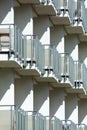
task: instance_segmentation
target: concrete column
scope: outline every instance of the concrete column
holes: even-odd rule
[[[50,33],[51,40],[51,44],[56,46],[59,53],[64,53],[64,35],[66,34],[64,30],[63,26],[54,26],[52,27],[51,28],[51,35]]]
[[[13,4],[13,0],[1,0],[0,3],[0,23],[3,24],[14,24],[14,13]]]
[[[80,101],[79,99],[78,106],[79,106],[78,109],[79,114],[78,117],[78,123],[81,124],[81,123],[87,125],[87,99],[81,99]]]
[[[50,92],[50,115],[52,116],[56,116],[58,119],[63,120],[65,119],[65,95],[66,95],[63,89],[59,88],[60,89],[54,89],[51,91]]]
[[[7,69],[3,68],[5,69],[0,69],[0,105],[14,105],[14,75],[12,71],[13,70]]]
[[[78,47],[79,41],[76,35],[68,35],[66,36],[65,37],[65,52],[69,53],[72,57],[74,61],[75,60],[78,60]]]
[[[14,20],[15,23],[20,29],[24,35],[27,35],[31,34],[32,36],[33,32],[33,11],[31,6],[29,5],[23,5],[19,7],[15,7],[14,10],[14,14],[15,18],[14,16],[15,22]]]
[[[50,44],[50,21],[48,16],[38,16],[40,17],[34,18],[34,34],[38,35],[39,38],[42,44]]]
[[[50,88],[48,84],[49,83],[39,83],[39,84],[34,86],[34,110],[39,112],[40,113],[45,116],[49,116],[49,108],[50,110],[49,106],[50,108],[49,103],[49,92]]]
[[[15,103],[17,107],[21,107],[23,110],[32,111],[33,111],[33,81],[31,77],[21,77],[23,78],[15,79]]]
[[[78,99],[77,94],[72,93],[74,94],[71,93],[67,95],[65,99],[65,118],[66,120],[70,120],[76,124],[78,124]]]

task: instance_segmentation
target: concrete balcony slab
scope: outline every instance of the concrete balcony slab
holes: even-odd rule
[[[85,35],[79,35],[79,38],[80,42],[87,42],[87,34],[83,34]]]
[[[36,81],[40,82],[44,82],[53,83],[57,83],[57,80],[53,77],[45,77],[41,76],[39,77],[35,77]]]
[[[56,13],[55,9],[53,5],[47,5],[42,4],[38,5],[35,5],[33,6],[35,10],[38,15],[56,15]]]
[[[54,83],[55,82],[51,83],[52,86],[58,88],[70,88],[72,86],[68,83],[60,83],[58,82]]]
[[[21,66],[22,65],[18,64],[18,62],[14,61],[10,60],[12,61],[1,61],[0,59],[0,68],[21,68]]]
[[[87,99],[87,94],[79,94],[79,98],[82,99]]]
[[[16,71],[17,71],[19,75],[24,76],[40,76],[40,74],[38,70],[36,69],[25,69],[21,68],[23,69],[16,69]]]
[[[77,35],[81,34],[85,34],[84,33],[82,26],[66,26],[65,29],[68,34],[79,34]]]
[[[55,15],[57,16],[51,16],[50,18],[53,24],[56,25],[70,25],[70,21],[69,17],[62,17]]]
[[[84,89],[82,88],[66,88],[66,92],[69,93],[75,93],[80,94],[84,94]]]

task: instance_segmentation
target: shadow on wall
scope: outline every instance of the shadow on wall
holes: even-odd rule
[[[1,69],[0,72],[0,101],[1,101],[3,97],[10,88],[11,84],[13,84],[13,77],[11,71],[6,69]],[[3,77],[4,77],[4,78],[3,79]]]
[[[11,9],[11,0],[0,0],[0,22],[1,24]]]
[[[65,95],[63,90],[61,90],[57,89],[59,90],[56,90],[52,91],[54,90],[50,91],[50,112],[51,116],[54,116],[58,111],[61,105],[63,105],[64,98],[64,94]]]
[[[21,4],[21,7],[15,7],[14,10],[14,23],[19,27],[22,32],[23,32],[26,27],[27,27],[30,22],[31,18],[32,20],[32,14],[33,16],[32,12],[32,8],[28,5],[24,5],[22,6]],[[29,29],[29,31],[27,28],[28,33],[29,32],[30,28]]]

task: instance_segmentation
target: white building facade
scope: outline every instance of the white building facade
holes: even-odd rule
[[[87,130],[87,17],[86,12],[87,14],[86,0],[1,0],[0,5],[0,130]]]

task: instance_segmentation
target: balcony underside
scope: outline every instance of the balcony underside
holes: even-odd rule
[[[81,34],[85,34],[84,33],[82,26],[66,26],[65,29],[68,34],[79,34],[77,35]]]
[[[55,16],[51,16],[50,18],[53,24],[56,25],[70,25],[70,22],[69,17],[65,17]]]
[[[34,5],[34,8],[37,14],[40,15],[56,15],[56,12],[53,6],[54,5],[46,5],[40,4],[42,5]]]

